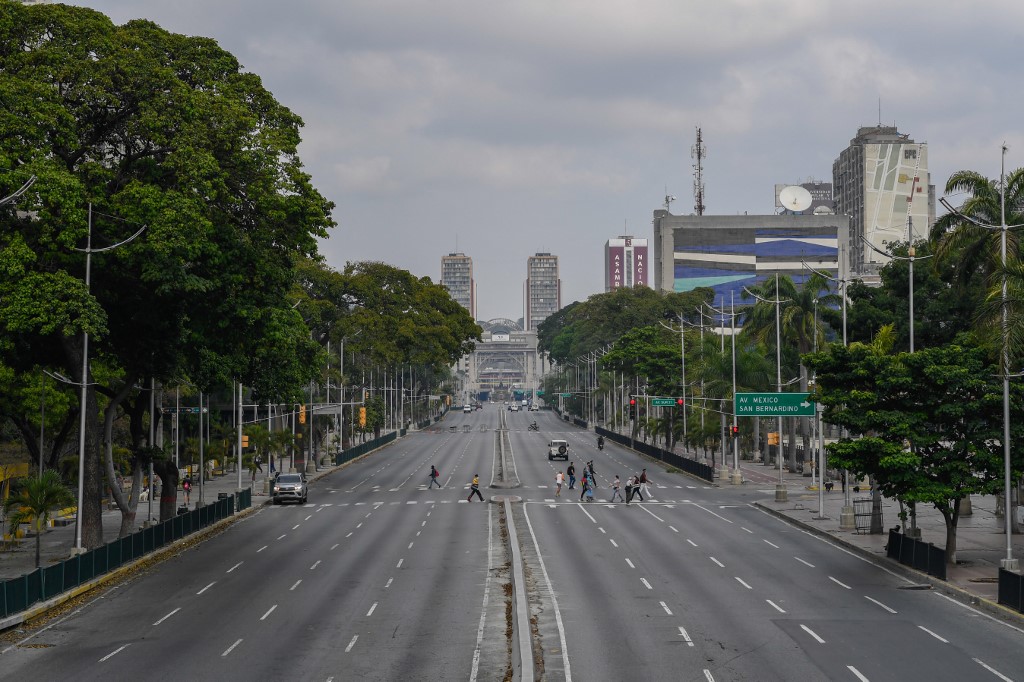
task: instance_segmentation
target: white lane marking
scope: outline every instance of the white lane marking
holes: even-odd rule
[[[979,616],[983,616],[996,623],[1006,626],[1024,635],[1024,629],[1018,628],[992,616],[960,602],[953,598],[941,593],[932,592],[932,593],[944,598],[955,604],[968,610]]]
[[[416,533],[416,537],[419,537],[420,536],[422,531],[417,531]]]
[[[202,594],[215,584],[216,581],[214,581],[209,584],[198,592],[197,591],[197,596]]]
[[[862,674],[853,666],[846,666],[861,682],[869,682],[868,678]]]
[[[493,505],[488,506],[488,551],[487,568],[484,587],[484,593],[480,619],[478,625],[476,644],[474,652],[471,670],[470,682],[476,682],[478,672],[487,611],[489,599],[489,594],[491,578],[491,570],[493,558],[493,538],[492,519]]]
[[[690,539],[685,540],[694,547],[697,547],[698,545]]]
[[[387,588],[391,585],[393,581],[393,576],[391,579],[390,577],[384,587]]]
[[[918,627],[925,632],[930,635],[937,639],[943,643],[948,644],[948,640],[945,639],[929,629],[919,625]]]
[[[374,602],[370,608],[366,615],[368,617],[372,615],[378,604],[378,602]]]
[[[667,615],[672,616],[673,614],[671,610],[669,608],[664,601],[660,601],[659,603],[667,614]]]
[[[235,648],[244,640],[240,638],[220,655],[223,657],[225,657],[231,653]]]
[[[577,503],[577,505],[592,522],[596,524],[597,523],[593,516],[589,514],[583,506],[582,503]]]
[[[300,527],[301,524],[295,524],[297,525],[293,526],[292,530],[294,530]]]
[[[745,527],[741,527],[742,530],[748,533],[752,534],[754,532],[749,529]]]
[[[714,682],[714,679],[710,670],[708,669],[704,669],[703,671],[707,682]]]
[[[359,529],[363,524],[361,521],[358,525],[357,523],[356,529]]]
[[[280,540],[284,538],[288,534],[283,534],[276,538],[276,540]]]
[[[664,520],[651,512],[644,506],[640,506],[640,510],[641,509],[649,514],[660,522],[664,522]]]
[[[598,527],[598,530],[603,533],[601,534],[606,534],[605,528],[604,530],[603,527]]]
[[[618,548],[618,544],[616,543],[614,539],[610,538],[609,539],[610,543],[615,547]]]
[[[979,659],[975,658],[971,659],[999,678],[1005,682],[1013,682],[1011,679],[1005,676]]]
[[[786,613],[786,611],[784,610],[776,604],[771,600],[766,600],[766,602],[774,608],[781,613]]]
[[[321,560],[317,560],[314,564],[311,565],[310,570],[315,570],[315,569],[321,562]]]
[[[275,604],[260,618],[261,621],[265,620],[277,607],[279,605]]]
[[[259,553],[265,550],[269,546],[265,545],[256,551]]]
[[[346,653],[350,652],[353,647],[358,639],[358,635],[355,635],[349,643],[345,649]]]
[[[771,542],[766,539],[763,539],[763,541],[773,547],[778,549],[780,547],[779,546]]]
[[[112,657],[122,651],[130,645],[130,643],[122,646],[112,652],[99,660],[98,662],[104,662]]]
[[[641,581],[649,591],[653,589],[649,582],[644,578],[641,578]]]
[[[718,559],[712,556],[711,555],[710,560],[712,561],[721,568],[724,568],[724,564],[719,561]]]
[[[424,521],[421,523],[421,527],[424,527],[426,525],[426,521]]]
[[[752,589],[752,587],[747,583],[743,580],[737,576],[734,576],[737,581],[742,585],[748,589]]]
[[[289,591],[294,591],[302,581],[303,580],[299,579],[289,588]]]
[[[673,526],[669,525],[669,528],[674,532],[679,533],[679,531]]]
[[[226,571],[226,573],[230,573],[234,571],[237,568],[245,561],[241,561],[237,563],[232,567]]]
[[[372,511],[366,514],[364,518],[368,518],[372,513]]]
[[[694,645],[690,637],[687,632],[681,625],[678,629],[679,633],[687,644],[692,647]]]
[[[345,537],[347,538],[351,536],[352,534],[353,536],[353,532],[349,532]]]
[[[879,606],[889,612],[893,614],[897,614],[897,611],[891,608],[877,600],[865,595],[865,598]]]
[[[411,549],[413,547],[414,543],[415,542],[410,542],[407,549]]]
[[[403,558],[399,560],[396,566],[396,568],[401,568],[404,561],[404,558]]]
[[[835,578],[831,576],[828,578],[837,584],[847,589],[852,589],[851,587],[847,585]]]
[[[333,550],[339,546],[339,544],[337,543],[330,548],[330,550]]]
[[[804,564],[809,567],[814,568],[816,567],[812,564],[804,560],[799,557],[794,557],[796,560]]]
[[[161,618],[157,621],[153,623],[153,626],[157,626],[169,618],[176,613],[181,610],[179,606]]]
[[[801,624],[801,628],[809,634],[820,644],[824,644],[826,642],[822,638],[809,628],[805,625]]]
[[[305,520],[307,520],[307,521],[312,518],[312,514],[305,517],[304,521]]]
[[[571,682],[571,671],[564,627],[557,600],[554,589],[547,572],[545,563],[538,542],[528,515],[527,509],[524,505],[523,512],[533,541],[536,554],[539,563],[551,598],[556,620],[556,624],[558,629],[563,662],[563,667],[565,682]]]
[[[635,570],[635,566],[634,565],[628,557],[625,560],[627,564],[628,564],[630,568],[634,568]]]
[[[694,506],[718,518],[731,524],[735,523],[731,520],[714,512],[699,504],[693,503],[691,502],[692,506]]]
[[[322,506],[318,508],[314,511],[318,512],[322,511],[323,507],[324,506]]]

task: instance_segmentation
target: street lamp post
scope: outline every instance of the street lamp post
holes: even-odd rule
[[[1006,546],[1006,557],[999,562],[1002,569],[1019,573],[1019,561],[1012,556],[1012,508],[1010,423],[1009,378],[1008,310],[1008,289],[1006,273],[1007,251],[1007,230],[1024,226],[1024,225],[1007,225],[1005,210],[1005,158],[1007,147],[1004,143],[1001,149],[1000,196],[1000,225],[996,226],[982,223],[958,211],[943,197],[940,201],[945,208],[962,219],[976,226],[991,230],[999,228],[1001,235],[1002,291],[1002,318],[1001,322],[1002,334],[1001,370],[1003,377],[1003,440],[1004,462],[1004,511]]]
[[[73,553],[80,554],[84,552],[82,545],[82,506],[84,498],[84,476],[87,400],[87,391],[89,372],[89,335],[87,330],[83,328],[83,343],[81,381],[79,439],[79,456],[75,542]],[[86,253],[85,287],[88,296],[91,286],[91,254],[109,251],[132,241],[140,235],[147,227],[142,227],[133,235],[122,241],[107,247],[97,249],[93,249],[91,244],[92,222],[92,203],[88,204],[88,214],[87,244],[85,249],[74,249]]]

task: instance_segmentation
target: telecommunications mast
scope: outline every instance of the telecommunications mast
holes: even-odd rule
[[[699,126],[696,129],[696,143],[691,149],[691,157],[695,159],[694,170],[694,184],[693,182],[695,203],[694,207],[696,215],[702,216],[705,210],[704,195],[704,187],[702,175],[703,167],[703,160],[706,156],[706,149],[703,144],[702,139],[702,132]]]

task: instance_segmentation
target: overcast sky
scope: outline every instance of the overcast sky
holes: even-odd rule
[[[693,213],[692,145],[699,125],[706,143],[705,181],[707,214],[773,213],[775,184],[831,179],[832,162],[862,126],[882,121],[929,145],[931,180],[941,190],[951,172],[967,168],[998,177],[1001,142],[1008,142],[1007,168],[1024,166],[1024,134],[1021,123],[1024,4],[1018,0],[927,0],[838,2],[834,0],[279,0],[79,0],[120,23],[143,16],[174,32],[212,37],[262,78],[267,89],[305,121],[300,154],[320,192],[335,202],[338,227],[321,248],[331,266],[341,268],[346,261],[379,260],[439,280],[441,255],[457,250],[473,257],[478,290],[478,318],[520,317],[527,256],[542,250],[560,256],[563,306],[603,290],[603,243],[623,233],[652,238],[652,214],[668,193],[676,196],[672,213]]]

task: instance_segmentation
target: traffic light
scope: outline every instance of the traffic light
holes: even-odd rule
[[[630,420],[636,420],[636,401],[634,398],[630,398],[629,405],[629,416]]]
[[[359,407],[359,427],[366,427],[366,407]]]
[[[249,447],[249,436],[247,435],[242,435],[242,448],[246,448]]]
[[[300,405],[299,410],[299,424],[306,424],[306,405]]]
[[[683,407],[685,403],[684,399],[682,398],[677,398],[676,403],[678,408],[679,407]]]
[[[734,439],[735,438],[739,436],[739,427],[736,425],[734,425],[730,427],[731,435]]]

